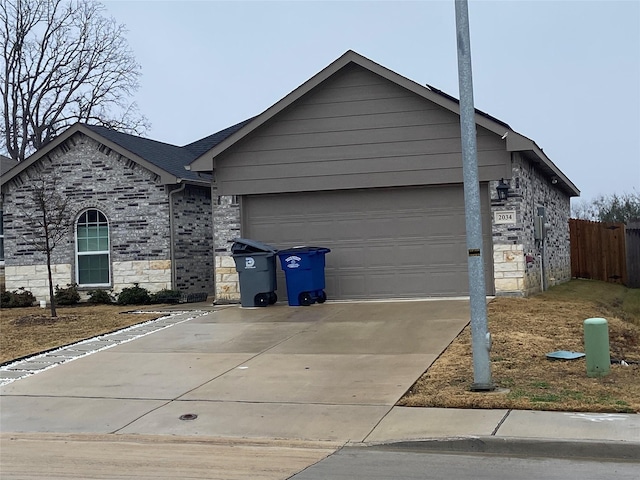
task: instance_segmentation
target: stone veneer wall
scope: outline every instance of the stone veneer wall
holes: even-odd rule
[[[7,290],[12,291],[20,288],[24,288],[32,293],[38,301],[43,300],[50,301],[48,282],[47,278],[48,276],[46,263],[36,265],[9,265],[5,266],[5,273],[7,280]],[[72,264],[52,264],[52,276],[54,285],[66,286],[70,281],[72,274]]]
[[[70,199],[71,216],[74,220],[86,208],[97,208],[107,216],[110,228],[112,276],[112,286],[116,292],[137,282],[153,291],[171,286],[170,261],[169,208],[167,193],[158,176],[83,134],[78,133],[3,186],[5,217],[5,274],[6,288],[11,290],[25,286],[25,272],[31,272],[31,282],[42,282],[46,275],[46,259],[42,252],[35,251],[25,238],[28,233],[22,212],[28,206],[33,178],[57,178],[57,188]],[[62,286],[75,281],[75,249],[74,228],[71,227],[68,236],[53,250],[52,263],[61,268],[54,282]]]
[[[214,253],[211,192],[210,186],[203,187],[188,185],[184,190],[172,196],[174,204],[174,219],[175,241],[174,256],[176,272],[176,284],[173,288],[185,293],[214,293]]]
[[[218,196],[214,205],[214,214],[215,230],[214,234],[215,252],[215,294],[217,302],[240,302],[239,279],[231,251],[232,240],[241,235],[241,229],[240,206],[235,196]]]
[[[113,284],[119,286],[131,286],[135,283],[152,292],[171,287],[171,262],[166,260],[158,261],[138,261],[112,262],[112,274]],[[39,300],[50,301],[46,264],[37,265],[11,266],[6,267],[11,282],[14,286],[10,289],[23,288],[30,291]],[[72,264],[54,264],[52,270],[53,284],[63,286],[70,283],[69,278],[73,278]],[[87,291],[81,292],[81,299],[86,300],[88,296]],[[116,292],[123,288],[115,288]]]
[[[113,290],[118,291],[127,286],[131,286],[135,283],[151,292],[155,292],[164,289],[171,289],[171,262],[168,260],[144,260],[142,261],[134,261],[112,262],[112,268],[113,282],[117,287]]]
[[[570,268],[570,246],[568,221],[570,214],[570,197],[554,185],[538,168],[519,153],[514,153],[512,159],[512,179],[508,179],[511,188],[510,193],[514,195],[503,202],[492,201],[492,217],[495,211],[516,210],[516,223],[511,225],[496,224],[492,218],[495,286],[497,295],[527,295],[541,291],[541,257],[543,253],[545,288],[569,280],[571,275]],[[534,221],[539,205],[546,208],[546,221],[549,225],[545,239],[543,252],[540,242],[534,239]],[[496,197],[497,182],[491,182],[490,189],[492,196]]]

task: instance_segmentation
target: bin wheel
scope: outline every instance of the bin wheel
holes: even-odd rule
[[[278,298],[276,293],[274,292],[270,292],[269,295],[269,299],[268,303],[271,305],[275,304],[276,303]]]
[[[324,290],[322,290],[316,299],[317,303],[321,304],[326,302],[327,298],[327,296]]]
[[[313,302],[313,300],[309,292],[303,292],[299,294],[299,304],[303,306],[310,306]]]
[[[260,293],[262,294],[257,294],[254,299],[254,302],[256,306],[261,307],[266,307],[269,303],[270,298],[269,294]]]

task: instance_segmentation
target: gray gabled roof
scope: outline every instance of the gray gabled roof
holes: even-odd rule
[[[248,120],[181,147],[150,139],[124,133],[101,126],[76,123],[44,147],[23,161],[19,163],[9,159],[17,168],[12,169],[6,176],[4,166],[6,161],[2,161],[2,174],[0,184],[3,184],[63,143],[76,133],[81,132],[122,155],[132,160],[160,176],[163,183],[167,184],[184,182],[210,184],[210,175],[189,171],[185,167],[202,153],[214,147],[249,121]]]
[[[86,125],[87,128],[104,138],[120,146],[128,151],[149,162],[179,179],[188,180],[201,180],[203,179],[191,172],[185,171],[184,166],[193,160],[194,156],[190,151],[184,148],[150,139],[124,133],[101,126],[91,125]]]
[[[0,155],[0,175],[3,175],[12,168],[18,165],[19,162],[3,155]]]
[[[254,117],[251,118],[199,140],[186,145],[182,148],[187,149],[193,156],[192,160],[194,160],[217,145],[253,120]]]
[[[372,72],[458,115],[461,113],[458,100],[433,87],[421,85],[388,69],[353,51],[349,50],[339,58],[300,86],[235,132],[195,159],[187,168],[194,171],[211,172],[213,168],[213,159],[230,147],[241,140],[339,71],[351,64],[355,64]],[[532,140],[516,132],[507,124],[483,112],[476,110],[475,120],[477,124],[506,139],[506,149],[510,152],[523,152],[529,160],[535,163],[548,175],[557,179],[560,187],[572,196],[579,196],[579,190],[557,167]]]

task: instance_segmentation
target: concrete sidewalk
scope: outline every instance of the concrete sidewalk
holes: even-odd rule
[[[573,457],[632,460],[640,461],[640,414],[622,414],[497,410],[421,408],[394,407],[364,442],[369,445],[394,444],[396,448],[420,449],[427,451],[459,451],[569,458]]]
[[[92,463],[80,454],[83,447],[96,452],[120,452],[126,443],[147,458],[171,454],[204,470],[212,468],[211,459],[195,461],[189,453],[173,446],[179,438],[185,446],[206,444],[221,456],[229,444],[243,445],[247,460],[239,463],[238,479],[247,473],[243,469],[257,457],[254,448],[270,448],[274,475],[263,478],[286,478],[285,473],[297,471],[301,464],[314,462],[345,444],[373,445],[390,444],[412,448],[447,449],[502,449],[518,445],[531,454],[534,445],[550,454],[564,450],[565,454],[615,456],[619,458],[640,458],[640,415],[596,414],[495,410],[466,410],[394,407],[398,400],[468,323],[468,301],[446,300],[417,302],[336,303],[296,308],[280,305],[259,309],[245,309],[234,306],[217,308],[212,312],[181,312],[128,330],[92,340],[3,368],[0,375],[7,383],[0,388],[0,421],[3,475],[12,464],[19,473],[21,453],[27,444],[37,449],[64,448],[62,438],[72,439],[78,463]],[[160,478],[149,463],[149,478]],[[123,472],[133,467],[124,461]],[[219,478],[233,478],[229,471]],[[43,479],[49,468],[43,464]],[[284,468],[287,457],[293,463]]]

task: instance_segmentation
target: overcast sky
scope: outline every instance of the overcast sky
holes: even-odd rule
[[[262,112],[350,49],[420,84],[428,83],[459,98],[454,0],[412,1],[289,1],[148,1],[104,0],[108,12],[129,29],[128,40],[143,70],[142,84],[135,99],[151,123],[150,138],[182,146]],[[516,131],[534,140],[581,191],[586,201],[600,194],[640,192],[640,1],[471,1],[469,6],[475,106],[509,124]]]

